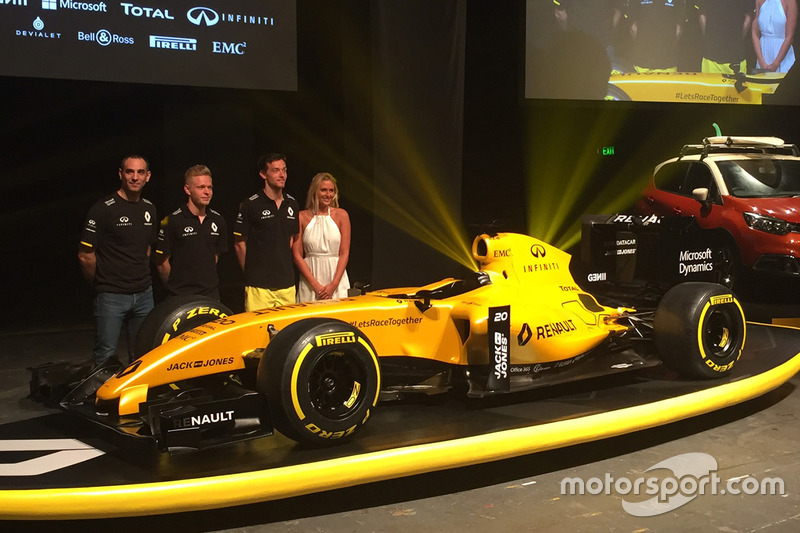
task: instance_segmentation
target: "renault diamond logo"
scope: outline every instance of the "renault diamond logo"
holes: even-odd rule
[[[194,7],[187,12],[187,17],[189,21],[195,25],[199,25],[203,24],[210,27],[216,25],[219,21],[219,14],[214,10],[207,7]]]

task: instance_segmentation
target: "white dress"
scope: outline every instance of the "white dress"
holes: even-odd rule
[[[314,215],[303,232],[303,241],[304,259],[316,279],[325,286],[333,280],[338,263],[338,255],[341,239],[341,233],[335,222],[329,214]],[[297,295],[297,302],[316,301],[316,293],[306,279],[301,275],[299,281]],[[345,298],[350,287],[349,279],[345,270],[332,298]]]
[[[785,37],[786,16],[782,5],[781,0],[766,0],[762,5],[759,11],[758,23],[761,34],[760,42],[762,54],[765,61],[768,64],[775,60]],[[793,47],[790,47],[776,72],[787,72],[794,62],[795,58]]]

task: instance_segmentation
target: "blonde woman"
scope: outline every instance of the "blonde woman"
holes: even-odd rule
[[[350,285],[346,270],[349,254],[351,232],[349,214],[338,205],[338,189],[335,178],[330,173],[319,173],[313,178],[309,188],[305,209],[299,213],[300,234],[293,244],[294,261],[300,272],[297,296],[297,302],[301,302],[346,297]]]

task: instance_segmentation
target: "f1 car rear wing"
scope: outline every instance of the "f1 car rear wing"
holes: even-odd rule
[[[800,156],[800,151],[795,144],[786,144],[783,139],[772,137],[727,136],[704,137],[702,144],[695,144],[685,145],[681,150],[679,157],[700,154],[703,158],[713,153],[755,153]]]
[[[723,252],[726,242],[723,233],[700,228],[693,217],[667,217],[652,215],[615,214],[611,215],[583,215],[582,222],[580,261],[573,261],[571,268],[575,280],[589,292],[607,293],[627,284],[657,286],[664,290],[679,283],[687,281],[723,282],[728,268],[729,257]]]

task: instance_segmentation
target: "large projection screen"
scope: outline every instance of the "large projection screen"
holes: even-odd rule
[[[23,0],[0,0],[0,75],[102,81],[292,91],[297,90],[296,0],[136,0],[127,1]]]
[[[768,44],[753,35],[760,27],[754,11],[755,3],[749,0],[526,0],[525,98],[539,99],[725,104],[799,104],[800,96],[794,77],[800,75],[793,66],[793,48],[780,67],[759,64],[756,49],[767,57]]]

